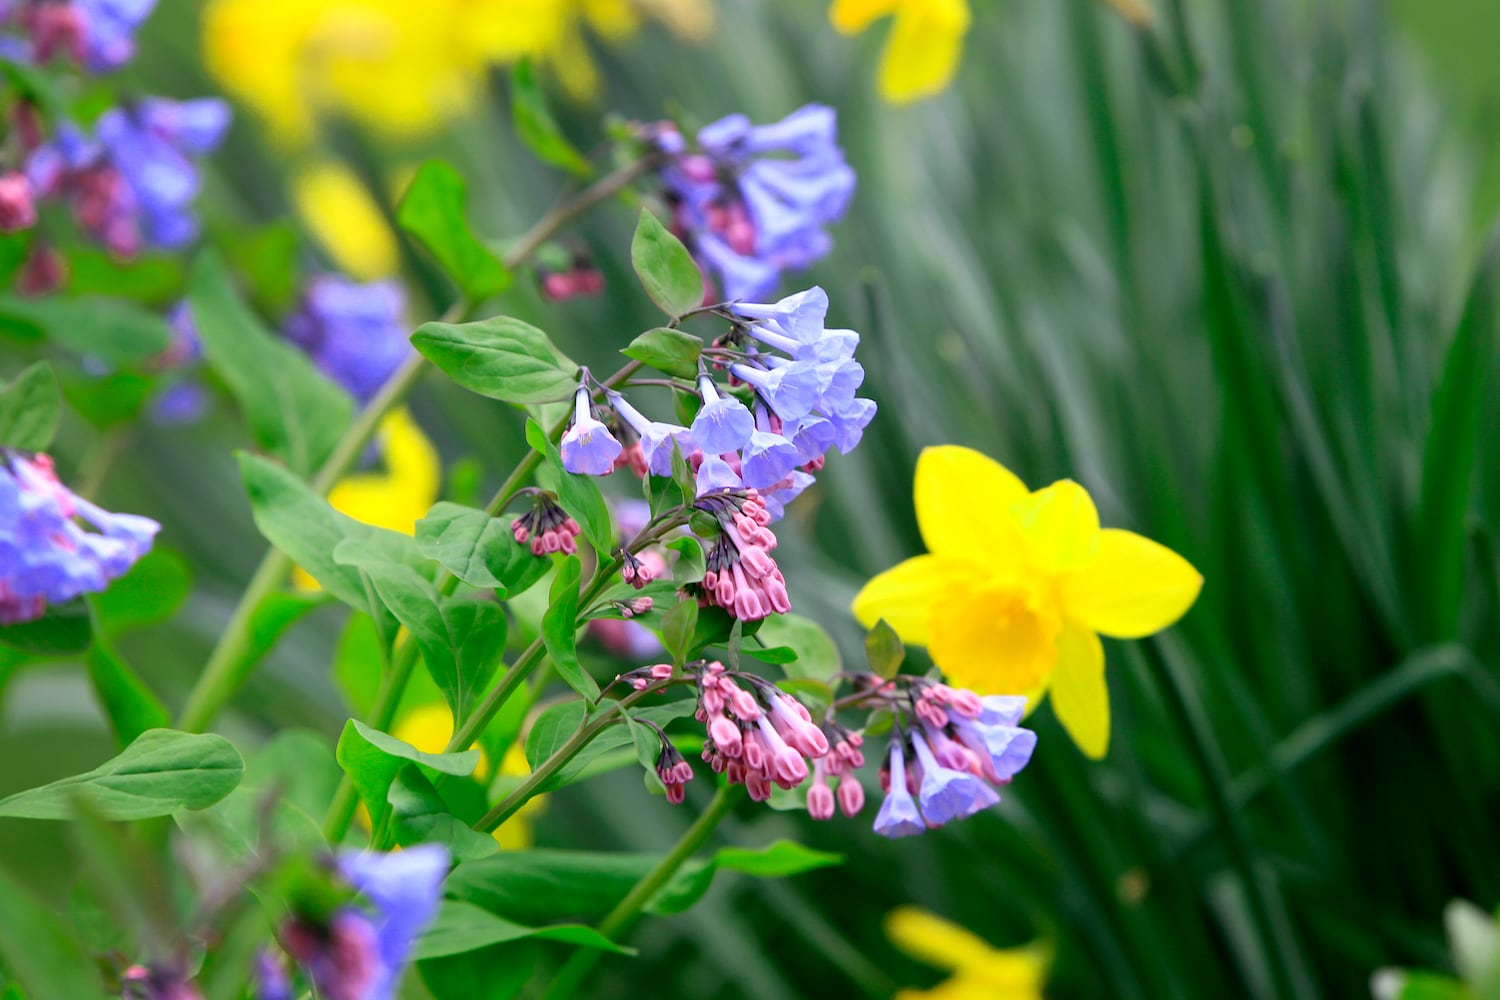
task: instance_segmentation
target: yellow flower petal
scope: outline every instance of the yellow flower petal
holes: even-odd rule
[[[1117,529],[1101,530],[1096,559],[1061,577],[1061,596],[1069,617],[1103,634],[1119,638],[1139,638],[1159,631],[1175,623],[1192,605],[1201,589],[1203,578],[1191,564],[1170,549],[1134,533]]]
[[[1092,560],[1097,554],[1100,530],[1097,510],[1087,491],[1073,480],[1062,480],[1032,494],[1014,509],[1028,544],[1029,554],[1036,568],[1053,573],[1065,571]]]
[[[1101,759],[1107,751],[1110,727],[1109,701],[1105,679],[1103,649],[1097,634],[1087,628],[1071,623],[1061,631],[1057,641],[1058,661],[1050,686],[1050,699],[1057,717],[1074,741],[1085,754],[1094,759]]]
[[[875,19],[895,13],[901,0],[835,0],[829,11],[830,21],[837,30],[845,34],[853,34],[866,29]]]
[[[308,225],[314,236],[328,252],[340,269],[363,281],[372,281],[392,276],[398,268],[397,247],[383,216],[365,188],[348,168],[326,160],[299,171],[293,179],[292,194],[298,213]]]
[[[852,611],[863,627],[870,628],[883,618],[905,642],[926,646],[929,642],[929,626],[936,603],[955,590],[971,586],[984,577],[983,567],[967,561],[944,556],[924,555],[903,562],[870,580],[854,599]]]
[[[915,474],[915,503],[917,519],[927,548],[934,554],[995,560],[997,573],[1003,571],[1002,560],[1021,556],[1018,528],[1013,519],[1004,515],[1012,506],[1026,500],[1030,494],[1014,474],[980,452],[957,446],[938,446],[924,449],[919,457]]]
[[[886,936],[900,949],[919,961],[939,969],[956,970],[985,962],[994,951],[988,943],[966,929],[915,906],[902,906],[888,913],[884,925]]]
[[[614,41],[622,40],[635,32],[639,27],[640,20],[637,12],[633,6],[625,0],[581,0],[582,13],[592,28],[604,39]]]
[[[970,16],[967,0],[914,0],[901,6],[883,58],[879,78],[882,97],[893,103],[905,103],[933,95],[946,87],[957,69]]]
[[[1004,586],[956,587],[933,606],[928,646],[934,661],[954,685],[983,693],[1024,693],[1043,685],[1057,660],[1056,638],[1060,623],[1049,615],[1047,607],[1034,605],[1026,593]]]

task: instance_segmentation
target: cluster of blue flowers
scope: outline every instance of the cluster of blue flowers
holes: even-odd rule
[[[47,62],[58,56],[69,58],[90,72],[101,73],[118,69],[135,57],[135,32],[155,7],[156,0],[0,0],[0,57],[22,62]]]
[[[574,420],[560,442],[565,468],[577,474],[604,475],[626,464],[642,475],[670,476],[674,450],[682,453],[696,473],[698,495],[725,489],[755,489],[774,520],[779,519],[787,502],[808,487],[830,448],[846,454],[857,446],[877,407],[874,401],[856,396],[865,372],[853,355],[860,339],[855,331],[824,328],[829,299],[823,289],[814,287],[771,304],[738,303],[726,309],[734,327],[704,354],[729,375],[729,387],[720,389],[711,368],[703,369],[695,382],[702,403],[690,427],[648,419],[620,393],[609,389],[606,395],[616,428],[631,442],[623,446],[609,427],[595,416],[590,388],[583,384],[576,395]],[[748,388],[750,405],[739,395]]]
[[[996,695],[986,697],[919,678],[898,677],[896,681],[919,690],[906,692],[889,707],[901,715],[900,702],[915,710],[891,741],[886,764],[881,769],[880,782],[887,795],[875,818],[874,831],[892,838],[912,835],[967,817],[1001,801],[994,787],[1008,783],[1029,761],[1036,744],[1036,733],[1018,726],[1027,706],[1025,697]]]
[[[37,196],[67,200],[80,227],[119,256],[129,258],[145,247],[180,249],[196,240],[199,228],[193,206],[201,184],[194,158],[208,154],[219,145],[231,120],[228,106],[215,98],[180,102],[159,98],[150,98],[106,111],[97,121],[92,139],[72,124],[60,124],[54,138],[35,149],[28,160],[27,175]]]
[[[309,281],[298,310],[286,321],[287,336],[311,356],[320,369],[362,403],[368,402],[412,352],[404,321],[405,296],[400,284],[389,281],[360,284],[335,274],[320,274]]]
[[[832,242],[825,228],[844,216],[857,181],[838,144],[834,110],[820,105],[807,105],[776,124],[755,126],[742,114],[730,115],[699,130],[693,150],[670,122],[652,127],[651,137],[668,159],[660,174],[674,213],[674,229],[693,253],[707,276],[717,281],[724,300],[763,298],[775,292],[783,272],[804,270],[829,252]]]
[[[71,492],[57,480],[50,457],[0,448],[0,624],[12,624],[40,617],[49,605],[65,603],[81,595],[104,590],[112,580],[124,574],[150,547],[160,525],[145,517],[107,512]]]
[[[283,946],[300,967],[318,995],[336,1000],[391,1000],[416,942],[438,911],[442,882],[451,866],[448,849],[436,844],[421,844],[393,854],[346,852],[336,860],[337,874],[372,905],[368,908],[347,905],[333,913],[324,927],[296,919],[284,926],[280,935]],[[262,953],[256,971],[258,1000],[290,1000],[295,995],[292,974],[273,954]]]

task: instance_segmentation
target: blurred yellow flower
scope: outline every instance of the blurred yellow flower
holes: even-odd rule
[[[583,34],[585,25],[606,40],[620,39],[636,31],[643,13],[656,17],[684,38],[704,39],[713,26],[710,0],[300,0],[211,0],[204,12],[204,55],[206,65],[230,93],[262,117],[278,140],[293,146],[313,139],[318,111],[342,112],[374,130],[400,137],[422,134],[470,108],[485,84],[485,66],[529,56],[553,70],[571,95],[587,98],[598,88],[598,75]]]
[[[829,13],[834,27],[845,35],[864,31],[878,18],[892,16],[894,22],[883,53],[879,74],[880,94],[889,102],[903,104],[937,94],[949,84],[958,66],[971,15],[968,0],[834,0]]]
[[[391,734],[423,752],[436,753],[443,751],[452,735],[453,729],[452,714],[446,705],[440,702],[427,704],[408,711],[395,723]],[[537,814],[545,808],[546,795],[533,797],[492,834],[504,850],[519,850],[531,847],[534,841],[532,827]],[[531,773],[520,740],[509,747],[501,762],[500,775],[521,777]],[[481,748],[481,758],[474,773],[482,781],[489,776],[491,764]]]
[[[328,496],[329,505],[342,513],[364,523],[408,534],[414,533],[415,523],[423,517],[437,498],[440,486],[441,465],[438,453],[403,406],[393,410],[382,419],[376,437],[376,444],[384,465],[384,471],[354,473],[338,482]],[[294,569],[294,584],[301,589],[317,590],[318,583],[302,569]]]
[[[953,972],[953,976],[930,990],[901,990],[895,1000],[1040,1000],[1049,961],[1044,949],[1036,945],[1018,949],[997,949],[967,930],[916,907],[901,907],[888,914],[885,923],[886,934],[901,949],[925,964]]]
[[[394,276],[399,266],[398,250],[388,225],[372,197],[351,170],[337,162],[324,160],[299,169],[292,178],[292,195],[298,214],[341,271],[361,281],[374,281]]]
[[[867,628],[883,617],[905,641],[926,647],[953,684],[985,693],[1026,694],[1035,699],[1048,691],[1057,717],[1081,749],[1092,758],[1102,757],[1108,748],[1110,717],[1100,633],[1119,638],[1140,638],[1172,625],[1196,601],[1203,577],[1177,553],[1130,531],[1100,528],[1097,511],[1085,489],[1068,479],[1031,493],[1014,474],[979,452],[951,445],[924,449],[915,474],[915,511],[929,554],[909,559],[871,580],[854,599],[853,612]]]

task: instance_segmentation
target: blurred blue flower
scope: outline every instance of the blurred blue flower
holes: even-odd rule
[[[91,72],[100,73],[118,69],[133,59],[136,50],[135,33],[154,8],[157,0],[21,0],[0,3],[0,23],[7,32],[3,40],[4,57],[25,62],[46,62],[61,54],[70,58]]]
[[[124,574],[149,549],[161,525],[145,517],[108,512],[74,494],[57,480],[50,457],[0,448],[0,624],[12,624],[42,616],[48,604],[65,603],[83,594],[103,591],[111,581]]]
[[[168,348],[154,359],[154,367],[177,375],[178,379],[165,387],[151,401],[150,414],[158,424],[176,425],[194,422],[202,416],[207,407],[208,397],[205,388],[190,375],[202,357],[202,346],[188,304],[181,302],[168,309],[167,318],[174,337]]]
[[[80,227],[120,257],[131,257],[147,246],[178,250],[198,238],[198,222],[192,207],[201,185],[198,170],[192,158],[208,154],[220,143],[231,119],[227,105],[213,98],[183,102],[152,98],[106,111],[97,121],[93,140],[69,123],[60,125],[53,140],[38,147],[28,159],[27,174],[38,195],[67,200]]]
[[[783,272],[803,270],[828,253],[832,242],[824,228],[843,217],[857,181],[837,142],[837,124],[832,108],[809,104],[774,125],[754,126],[745,115],[731,115],[702,128],[697,135],[698,152],[687,151],[681,137],[668,127],[656,128],[657,146],[670,156],[660,175],[675,211],[675,225],[707,274],[719,282],[725,299],[758,298],[774,290]]]
[[[373,943],[376,962],[368,989],[349,1000],[389,1000],[395,990],[418,937],[437,914],[443,880],[449,871],[450,855],[446,848],[436,844],[422,844],[389,854],[367,852],[341,854],[337,864],[340,872],[373,906],[373,913],[350,908],[339,915],[346,921],[363,923]],[[335,992],[319,984],[327,993]]]
[[[298,310],[285,322],[286,335],[310,355],[321,371],[351,393],[361,404],[368,402],[412,353],[403,318],[405,296],[399,284],[389,281],[361,284],[335,274],[323,274],[311,279]]]
[[[919,798],[922,815],[931,826],[939,826],[954,820],[966,818],[999,802],[999,795],[983,780],[970,773],[942,766],[935,758],[924,736],[919,732],[912,732],[912,743],[921,767]]]

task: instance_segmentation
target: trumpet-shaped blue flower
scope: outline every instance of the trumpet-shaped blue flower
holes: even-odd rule
[[[904,756],[899,739],[892,741],[889,756],[889,790],[874,822],[874,830],[881,835],[894,838],[921,834],[926,828],[920,812],[907,787]]]
[[[435,844],[422,844],[389,854],[370,853],[346,854],[340,857],[338,867],[343,876],[373,905],[373,912],[354,911],[372,930],[378,964],[371,985],[357,1000],[387,1000],[392,996],[418,937],[435,916],[439,905],[442,881],[447,876],[450,860],[447,849]]]
[[[746,364],[732,364],[729,369],[735,377],[755,388],[759,396],[784,420],[794,420],[806,415],[819,405],[822,385],[816,366],[795,362],[789,362],[783,366],[769,369],[756,368]]]
[[[605,475],[611,472],[623,449],[604,424],[593,416],[590,391],[581,384],[575,395],[574,421],[562,437],[560,449],[564,469],[575,474]]]
[[[1027,765],[1035,748],[1037,738],[1035,732],[1016,726],[1025,710],[1026,698],[1017,696],[990,696],[983,699],[984,709],[976,719],[954,718],[951,722],[955,738],[987,763],[986,777],[996,781],[1007,781]],[[996,701],[1005,703],[997,707],[990,704]]]
[[[286,335],[308,353],[320,369],[362,403],[368,402],[412,353],[403,317],[406,296],[395,281],[360,284],[335,274],[322,274],[310,280],[298,310],[285,321]]]
[[[834,425],[836,433],[835,445],[841,454],[849,454],[862,440],[863,432],[875,415],[878,406],[873,400],[862,398],[855,398],[850,404],[827,415]]]
[[[0,449],[0,624],[10,624],[42,616],[48,604],[65,603],[83,594],[101,591],[123,574],[149,549],[160,526],[155,521],[135,515],[110,513],[77,496],[57,480],[49,457]]]
[[[695,479],[695,493],[700,497],[708,493],[719,490],[737,490],[743,485],[740,477],[728,463],[717,455],[705,455],[697,471]]]
[[[650,472],[659,476],[670,476],[672,472],[672,459],[674,447],[686,457],[695,448],[689,429],[680,425],[649,420],[629,403],[619,392],[609,391],[608,396],[611,405],[621,417],[639,436],[643,454]]]
[[[777,434],[755,430],[742,451],[741,476],[744,485],[753,487],[764,492],[788,476],[800,462],[798,450],[792,442]]]
[[[820,286],[814,286],[806,290],[784,297],[775,303],[768,304],[745,302],[734,303],[731,307],[731,312],[746,319],[764,321],[765,326],[784,339],[776,346],[784,350],[783,344],[809,345],[820,339],[824,333],[824,322],[829,306],[828,296]]]
[[[957,819],[963,819],[999,802],[999,796],[989,784],[969,772],[943,767],[936,759],[921,732],[912,732],[912,742],[921,766],[921,778],[919,796],[921,811],[928,824],[935,827]]]
[[[754,419],[749,410],[736,397],[718,392],[711,377],[703,373],[697,380],[703,403],[691,426],[692,438],[707,455],[718,455],[737,451],[746,444],[755,428]]]

